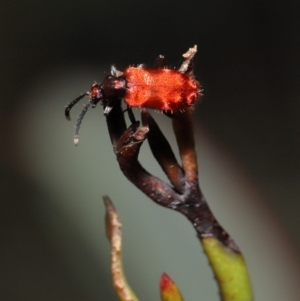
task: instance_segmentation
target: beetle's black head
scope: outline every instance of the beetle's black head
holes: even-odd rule
[[[95,96],[94,98],[90,97],[92,105],[93,105],[95,101],[95,105],[100,99],[102,101],[101,102],[104,107],[104,114],[107,115],[111,110],[113,106],[113,104],[116,99],[120,99],[124,98],[126,91],[126,81],[124,76],[122,74],[121,76],[107,75],[101,84],[91,89],[91,96],[92,94],[92,89],[94,89]],[[98,97],[99,94],[99,99]]]
[[[76,123],[74,141],[75,145],[77,145],[79,140],[79,131],[82,120],[89,107],[89,106],[96,107],[97,103],[99,102],[103,105],[104,109],[104,114],[108,115],[111,110],[112,110],[115,100],[120,99],[124,97],[126,92],[126,80],[122,72],[119,71],[112,65],[111,74],[106,76],[101,84],[96,83],[96,82],[92,84],[90,91],[83,94],[78,97],[69,103],[65,110],[65,115],[68,120],[70,120],[70,111],[74,105],[78,103],[81,99],[88,95],[90,101],[85,105],[78,118]]]
[[[105,99],[109,100],[113,98],[123,98],[125,95],[126,83],[125,78],[123,75],[118,77],[111,75],[107,75],[100,86],[102,92]]]

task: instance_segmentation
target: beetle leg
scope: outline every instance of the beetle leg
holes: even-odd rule
[[[116,76],[114,77],[118,77],[124,74],[123,73],[123,72],[120,71],[116,69],[116,68],[113,64],[111,67],[111,75]]]
[[[110,113],[113,108],[115,103],[115,99],[111,100],[109,100],[105,106],[104,110],[104,114],[106,117]],[[136,122],[135,116],[134,115],[130,106],[127,105],[127,107],[123,112],[123,113],[128,112],[128,114],[130,121],[132,124]]]
[[[174,113],[170,111],[164,110],[163,109],[163,114],[172,119],[174,118]]]
[[[130,120],[130,121],[132,124],[136,122],[136,120],[132,110],[130,106],[128,104],[127,107],[123,112],[123,113],[128,112],[128,116]]]
[[[115,66],[113,64],[111,67],[111,75],[116,76],[117,76],[117,70]]]
[[[105,106],[104,111],[104,115],[107,116],[113,108],[115,100],[113,99],[111,100],[109,100]]]
[[[164,56],[163,55],[159,55],[157,59],[155,60],[154,64],[154,68],[157,69],[161,69],[165,67],[166,65],[166,60]]]

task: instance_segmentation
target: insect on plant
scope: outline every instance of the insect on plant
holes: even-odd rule
[[[174,112],[181,111],[195,103],[200,94],[200,85],[195,79],[193,74],[191,61],[197,50],[196,44],[191,50],[193,54],[190,59],[185,60],[188,68],[181,67],[177,70],[167,68],[165,57],[161,55],[157,58],[152,69],[146,68],[142,64],[135,67],[128,67],[122,72],[117,70],[115,66],[111,66],[111,74],[106,76],[102,83],[93,83],[89,92],[84,93],[69,103],[65,110],[65,116],[70,121],[70,111],[74,105],[87,95],[90,101],[84,107],[77,120],[74,138],[74,144],[77,145],[79,141],[79,131],[82,120],[89,107],[95,108],[99,101],[104,108],[104,115],[108,115],[113,108],[116,100],[123,99],[127,106],[127,111],[131,122],[134,123],[135,119],[131,107],[149,108],[158,110],[171,117]]]
[[[193,70],[193,59],[197,51],[196,45],[183,54],[184,59],[180,67],[176,70],[167,68],[164,56],[159,56],[151,70],[142,65],[127,68],[122,72],[112,66],[110,75],[106,76],[101,84],[94,83],[89,91],[75,99],[66,107],[65,114],[68,119],[71,108],[81,99],[85,96],[89,96],[89,101],[81,112],[77,121],[74,142],[78,143],[78,134],[81,122],[89,106],[95,107],[98,102],[103,106],[107,124],[108,131],[115,155],[121,171],[132,184],[159,205],[183,214],[192,224],[202,245],[214,273],[220,292],[221,301],[237,300],[242,301],[252,301],[253,297],[250,278],[244,258],[238,246],[227,232],[218,222],[210,208],[199,186],[198,169],[192,118],[193,105],[200,95],[200,84],[194,79]],[[121,225],[116,211],[108,196],[104,197],[107,211],[106,217],[107,235],[111,244],[111,268],[113,283],[120,300],[138,300],[127,283],[122,269],[121,252]],[[158,125],[146,109],[141,109],[141,121],[136,121],[132,111],[132,107],[150,108],[162,111],[167,115],[173,117],[172,123],[181,162],[178,162],[170,144]],[[170,181],[165,182],[148,172],[142,165],[139,160],[140,149],[147,138],[152,154]],[[165,288],[161,288],[161,300],[184,300],[175,285],[170,286],[170,281]],[[121,103],[122,99],[126,104],[131,124],[128,128]]]

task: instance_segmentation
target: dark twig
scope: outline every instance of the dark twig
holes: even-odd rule
[[[182,162],[183,168],[185,172],[185,178],[187,182],[192,184],[194,183],[198,183],[198,175],[197,158],[195,150],[195,146],[193,130],[193,126],[191,113],[188,108],[187,111],[183,113],[177,113],[173,121],[173,127],[179,149],[180,155]]]
[[[173,152],[169,143],[165,137],[155,121],[149,113],[145,110],[143,110],[142,115],[142,121],[144,125],[148,125],[150,130],[148,134],[148,141],[153,154],[155,158],[158,162],[174,187],[179,193],[184,193],[184,184],[185,184],[183,175],[183,171],[181,167],[178,163]]]
[[[129,127],[121,137],[116,148],[117,159],[121,169],[125,176],[136,186],[157,203],[163,206],[171,208],[175,208],[179,203],[178,197],[174,189],[164,182],[148,173],[141,165],[138,160],[139,149],[146,138],[149,130],[148,127],[139,127],[139,121]]]
[[[147,126],[139,127],[139,123],[132,124],[124,133],[121,137],[115,151],[116,153],[118,162],[123,173],[132,183],[154,201],[162,206],[173,209],[183,214],[190,220],[198,234],[199,238],[211,236],[216,238],[229,248],[235,251],[239,251],[237,246],[227,233],[220,225],[214,217],[199,187],[197,175],[197,167],[196,156],[194,151],[193,130],[188,126],[191,126],[189,112],[182,113],[176,122],[174,119],[174,126],[177,139],[179,143],[180,153],[181,159],[183,163],[183,168],[184,174],[180,172],[176,174],[177,178],[173,175],[171,176],[175,182],[183,183],[184,190],[180,193],[175,187],[173,188],[166,183],[148,173],[141,165],[138,160],[138,156],[140,148],[147,136],[149,129]],[[160,161],[164,163],[169,161],[173,162],[172,154],[170,160],[170,149],[161,147],[152,141],[152,150],[155,155],[159,153]],[[154,128],[154,133],[162,133],[157,125],[154,125],[148,112],[142,111],[142,119],[150,121],[150,131]],[[111,119],[107,119],[107,121],[111,137],[115,137],[119,134],[114,132],[115,127],[111,124],[115,120]],[[185,130],[184,134],[175,125],[180,124]],[[163,138],[159,136],[158,140]]]

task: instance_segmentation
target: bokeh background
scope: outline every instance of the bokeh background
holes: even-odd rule
[[[82,92],[87,91],[94,80],[101,81],[113,63],[121,70],[132,64],[145,63],[150,66],[158,54],[165,54],[170,65],[180,63],[181,54],[196,43],[199,51],[195,61],[195,73],[204,88],[204,95],[194,111],[201,186],[219,221],[232,235],[244,252],[253,281],[256,300],[299,300],[299,262],[300,238],[299,234],[300,194],[300,120],[299,115],[300,49],[299,40],[300,18],[299,1],[114,1],[56,1],[10,1],[0,2],[1,37],[0,126],[1,143],[0,170],[0,299],[5,301],[20,300],[117,300],[111,285],[109,266],[109,244],[105,237],[102,195],[107,194],[113,199],[123,222],[125,268],[129,281],[141,300],[159,300],[158,285],[160,274],[166,271],[177,282],[187,300],[218,300],[217,287],[191,226],[182,216],[157,206],[138,191],[122,176],[112,151],[101,107],[89,111],[82,124],[80,145],[75,149],[72,141],[75,121],[83,105],[78,105],[71,111],[72,121],[67,123],[63,115],[64,106]],[[151,172],[165,179],[145,143],[141,155],[142,164]],[[153,113],[172,144],[176,148],[169,118]]]

